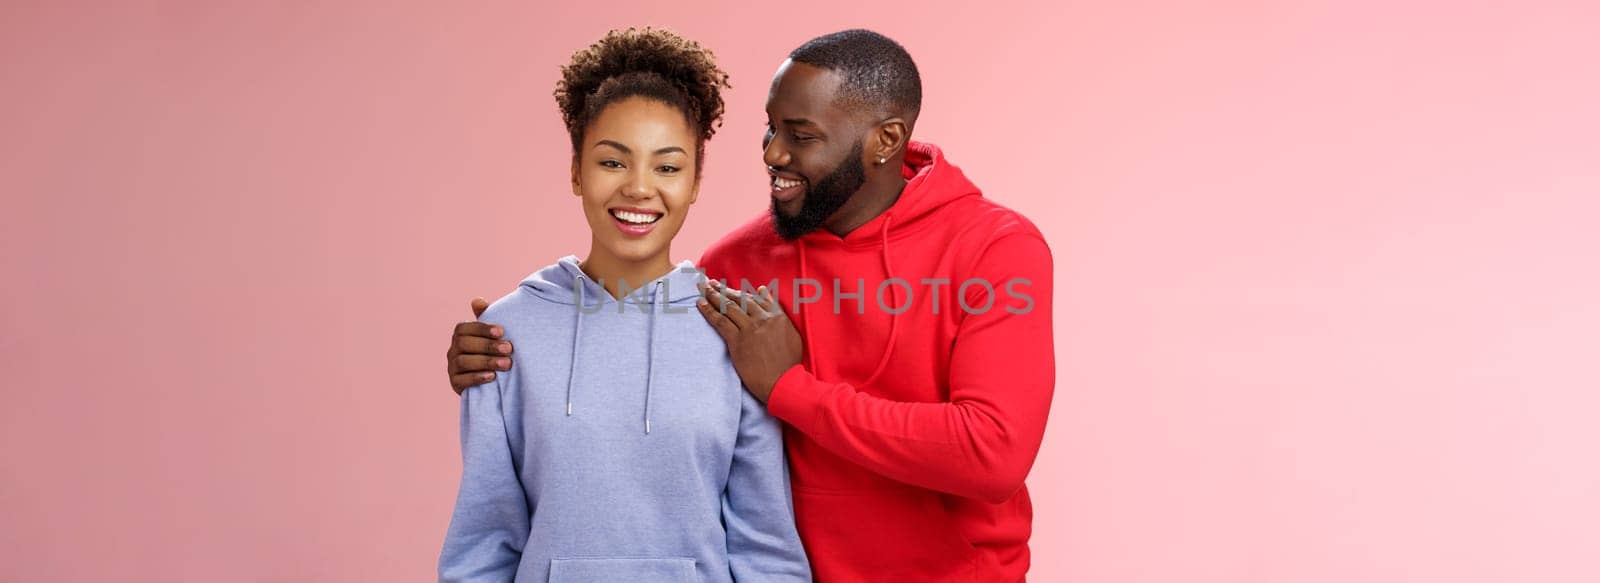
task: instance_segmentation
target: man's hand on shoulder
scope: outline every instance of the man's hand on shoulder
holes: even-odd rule
[[[494,381],[497,371],[509,371],[511,364],[512,343],[503,339],[504,330],[499,326],[473,320],[461,322],[455,325],[450,346],[447,352],[447,370],[452,388],[458,395],[467,388]],[[471,306],[475,318],[481,317],[489,305],[487,301],[480,297],[472,299]]]

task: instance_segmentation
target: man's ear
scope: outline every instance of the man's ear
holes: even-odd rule
[[[571,170],[571,180],[572,192],[574,196],[581,196],[580,161],[579,157],[575,155],[572,159]]]
[[[880,122],[875,129],[871,137],[870,148],[866,149],[875,160],[889,160],[902,151],[908,143],[910,133],[907,121],[900,117],[893,117]]]

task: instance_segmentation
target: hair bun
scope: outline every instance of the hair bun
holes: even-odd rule
[[[727,74],[719,68],[713,54],[699,45],[668,30],[656,28],[613,30],[592,45],[574,53],[569,63],[562,68],[562,76],[554,93],[575,148],[580,147],[584,127],[609,103],[630,96],[645,96],[659,99],[680,108],[698,131],[701,142],[711,138],[720,124],[725,109],[720,90],[730,87]]]

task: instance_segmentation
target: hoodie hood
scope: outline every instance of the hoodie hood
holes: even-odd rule
[[[882,241],[885,237],[894,238],[897,233],[908,232],[918,227],[935,211],[959,199],[982,196],[979,188],[970,181],[960,169],[946,160],[940,148],[930,143],[912,141],[907,145],[902,175],[908,181],[900,196],[890,208],[842,238],[824,229],[818,229],[801,237],[800,241],[813,244],[844,241],[848,246],[871,245]]]
[[[572,254],[528,276],[519,284],[523,289],[544,300],[565,305],[577,305],[581,302],[585,308],[619,301],[607,292],[601,282],[591,278],[581,270],[579,259]],[[653,305],[664,301],[669,304],[693,303],[699,296],[698,283],[704,280],[704,275],[691,260],[675,264],[673,271],[650,282],[627,282],[630,292],[622,299],[631,305]]]

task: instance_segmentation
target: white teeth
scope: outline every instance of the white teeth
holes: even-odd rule
[[[789,188],[800,185],[802,182],[795,180],[790,180],[778,177],[774,177],[773,180],[774,190],[780,190]]]
[[[622,221],[634,224],[650,224],[657,221],[663,215],[655,214],[639,213],[621,210],[613,210],[611,214]]]

